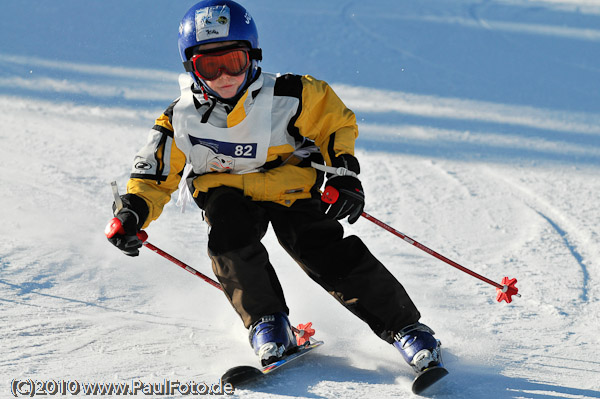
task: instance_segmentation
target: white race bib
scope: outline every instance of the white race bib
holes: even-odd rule
[[[262,75],[258,78],[264,80],[260,91],[251,109],[242,122],[235,126],[226,128],[215,127],[210,122],[202,123],[200,114],[196,108],[191,89],[193,82],[189,75],[182,74],[179,79],[181,91],[181,98],[174,107],[173,116],[174,138],[179,149],[183,151],[196,174],[203,174],[213,172],[225,172],[240,174],[255,172],[266,162],[267,154],[271,139],[271,118],[275,77]]]

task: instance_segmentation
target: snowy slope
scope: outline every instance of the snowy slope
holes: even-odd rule
[[[308,73],[331,82],[342,99],[356,112],[362,133],[357,144],[369,213],[459,263],[499,282],[503,276],[517,277],[521,296],[509,304],[495,302],[495,289],[435,259],[363,219],[346,229],[348,234],[358,234],[401,281],[443,343],[450,376],[428,395],[439,398],[600,398],[600,261],[598,193],[600,186],[600,4],[596,0],[406,1],[395,0],[302,2],[256,0],[246,3],[259,24],[267,71]],[[145,249],[138,258],[127,258],[107,243],[102,230],[111,216],[111,179],[124,188],[132,159],[158,114],[177,96],[176,30],[181,16],[194,1],[104,2],[3,0],[1,8],[6,18],[0,28],[0,106],[3,112],[0,134],[0,221],[0,397],[9,397],[12,379],[75,380],[80,382],[187,381],[214,383],[231,364],[255,364],[244,327],[219,291]],[[412,374],[397,353],[307,278],[269,234],[265,238],[296,323],[312,321],[325,345],[301,366],[272,377],[271,384],[235,392],[239,398],[409,398]],[[148,231],[151,242],[211,276],[206,250],[206,225],[195,208],[182,214],[172,201]]]

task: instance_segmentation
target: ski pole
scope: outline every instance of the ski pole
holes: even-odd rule
[[[222,287],[218,282],[214,280],[159,248],[147,241],[148,235],[143,229],[136,234],[142,242],[144,246],[192,274],[200,278],[214,287],[222,291]],[[299,345],[303,345],[305,342],[309,342],[311,337],[315,334],[315,330],[311,328],[312,323],[301,324],[297,327],[291,326],[292,331],[296,334]],[[110,221],[105,230],[105,235],[110,238],[116,234],[124,234],[125,232],[120,220],[115,217]],[[118,187],[115,180],[111,184],[113,195],[115,200],[116,214],[123,208],[123,203],[118,192]]]
[[[198,271],[164,251],[147,241],[148,235],[145,231],[141,230],[137,234],[138,239],[140,239],[145,247],[169,260],[178,266],[194,275],[195,275],[216,288],[223,290],[220,284],[209,277]],[[115,217],[110,221],[105,230],[106,236],[110,238],[116,234],[124,234],[125,232],[119,219]],[[123,203],[118,191],[118,187],[116,181],[112,181],[111,184],[112,191],[115,202],[115,216],[123,207]]]
[[[148,236],[146,232],[142,230],[143,231],[138,232],[137,237],[142,241],[144,246],[168,260],[172,262],[183,269],[200,278],[214,287],[220,290],[224,290],[219,283],[202,273],[152,244],[147,241]],[[299,342],[306,342],[314,334],[314,330],[309,329],[311,326],[309,322],[309,325],[301,325],[297,327],[291,326],[293,332],[299,336],[303,341]]]
[[[137,233],[137,237],[142,241],[144,246],[168,260],[172,262],[183,269],[200,278],[214,287],[222,290],[221,285],[217,282],[209,277],[171,255],[147,241],[148,237],[147,233],[143,230]]]
[[[187,271],[203,280],[219,290],[223,290],[222,286],[217,282],[200,272],[157,247],[147,241],[148,236],[146,232],[142,230],[143,231],[138,232],[137,237],[142,241],[144,246],[167,259]],[[299,325],[298,327],[290,326],[293,332],[298,335],[299,342],[306,343],[313,334],[314,336],[314,331],[311,327],[312,323],[308,323],[307,325]]]
[[[137,237],[145,247],[167,259],[183,269],[200,278],[211,285],[222,290],[222,288],[220,284],[209,277],[198,271],[159,248],[147,241],[148,237],[147,233],[142,230],[137,233]],[[125,234],[125,231],[119,219],[115,217],[110,221],[105,230],[105,235],[110,238],[117,234]]]
[[[502,285],[495,282],[459,264],[420,243],[395,229],[367,213],[363,212],[361,216],[381,227],[404,240],[406,242],[416,247],[442,261],[472,276],[497,288],[498,294],[497,300],[500,302],[504,299],[509,304],[512,300],[511,296],[514,295],[520,297],[517,287],[515,287],[516,279],[509,279],[508,277],[504,277],[502,281]]]
[[[412,245],[454,267],[476,278],[497,288],[497,301],[500,302],[504,299],[507,303],[511,303],[513,294],[519,298],[518,289],[515,285],[518,280],[504,277],[501,285],[451,260],[420,243],[365,212],[362,212],[361,216],[381,227]],[[323,202],[331,204],[337,201],[339,197],[339,192],[334,188],[328,185],[323,193],[321,198]]]
[[[138,232],[137,236],[143,243],[143,245],[152,251],[158,254],[194,275],[200,278],[214,287],[220,290],[223,290],[222,286],[217,282],[200,272],[169,254],[157,247],[147,241],[148,236],[146,232],[142,230],[143,231]],[[299,338],[303,339],[305,343],[314,334],[314,330],[311,329],[311,322],[307,325],[301,325],[297,327],[291,326],[293,332],[299,336]],[[302,338],[305,333],[306,337]]]

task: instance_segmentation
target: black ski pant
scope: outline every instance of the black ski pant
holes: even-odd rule
[[[319,199],[298,200],[290,207],[271,202],[257,202],[244,197],[241,191],[226,186],[210,190],[204,204],[206,222],[210,225],[208,249],[215,275],[221,284],[225,294],[248,328],[263,316],[282,311],[289,314],[283,291],[267,252],[261,241],[270,223],[281,245],[313,280],[319,284],[344,306],[361,319],[381,338],[392,344],[394,335],[404,327],[419,320],[420,314],[403,287],[391,273],[373,256],[362,241],[356,236],[343,237],[343,227],[339,222],[330,218],[322,212]]]

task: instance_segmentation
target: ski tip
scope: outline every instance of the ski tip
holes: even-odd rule
[[[443,367],[438,366],[427,369],[421,373],[414,379],[412,387],[412,392],[417,395],[420,394],[432,385],[450,373]]]
[[[222,383],[225,384],[229,383],[236,387],[243,384],[248,382],[262,375],[262,371],[257,368],[250,366],[236,366],[226,371],[221,378]]]

